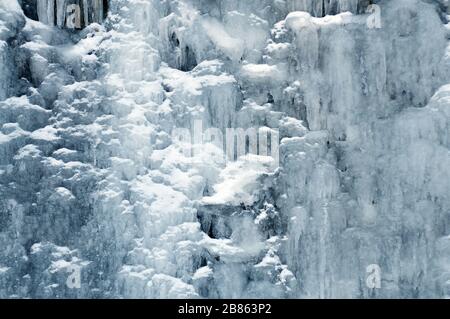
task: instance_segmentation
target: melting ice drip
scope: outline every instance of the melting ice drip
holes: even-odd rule
[[[81,28],[90,24],[91,23],[101,23],[107,10],[107,1],[99,0],[37,0],[37,12],[39,21],[49,25],[56,25],[61,28],[69,26],[77,28]]]

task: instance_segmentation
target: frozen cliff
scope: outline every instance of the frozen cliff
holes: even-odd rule
[[[450,29],[447,14],[449,2],[433,0],[253,0],[120,0],[98,1],[64,0],[0,0],[0,248],[0,298],[409,298],[450,297]],[[253,153],[226,159],[217,136],[229,129],[259,129],[259,144]],[[189,143],[179,135],[187,130],[211,132]],[[270,156],[260,155],[263,149],[271,150]]]

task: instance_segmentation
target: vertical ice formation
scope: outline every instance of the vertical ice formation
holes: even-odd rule
[[[102,23],[104,16],[104,7],[105,1],[101,0],[37,0],[37,14],[40,21],[45,24],[52,25],[56,25],[62,28],[66,26],[68,17],[72,14],[77,14],[80,21],[80,27],[86,26],[92,23]],[[70,5],[76,5],[77,7],[76,11],[71,10]]]
[[[344,297],[363,298],[386,297],[449,297],[450,272],[450,163],[449,60],[444,1],[401,0],[376,2],[381,8],[381,30],[367,24],[366,1],[340,0],[304,1],[110,0],[108,17],[103,26],[95,23],[74,34],[48,26],[65,21],[63,6],[77,1],[39,1],[37,6],[40,22],[24,19],[16,1],[0,2],[0,247],[0,297],[72,297],[203,298],[250,297],[261,298]],[[263,128],[268,135],[280,130],[279,168],[271,158],[248,155],[228,164],[223,162],[220,149],[213,143],[196,146],[191,157],[184,144],[170,134],[174,128],[199,129],[197,119],[204,128]],[[370,264],[381,268],[381,289],[371,289],[366,283]],[[92,21],[102,16],[102,1],[89,1],[92,11],[86,10],[86,1],[80,2]],[[80,274],[79,288],[66,283],[73,270]]]
[[[20,6],[15,1],[8,3],[2,3],[0,10],[0,100],[4,100],[9,96],[15,94],[14,86],[16,71],[14,67],[14,50],[13,45],[8,45],[17,36],[20,30],[24,26],[25,22],[23,15],[22,17]]]

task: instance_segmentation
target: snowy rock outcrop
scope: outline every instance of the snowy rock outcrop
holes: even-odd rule
[[[0,1],[0,247],[0,298],[393,298],[449,297],[450,267],[450,92],[447,5],[445,1],[406,0],[390,1],[338,0],[310,1],[306,0],[214,1],[199,0],[21,1]],[[252,127],[260,134],[253,153],[229,158],[218,137],[247,130],[249,151]],[[79,31],[67,27],[67,6],[79,4],[81,23]],[[373,266],[381,270],[379,287],[371,287],[366,281]],[[197,140],[195,131],[206,133]]]

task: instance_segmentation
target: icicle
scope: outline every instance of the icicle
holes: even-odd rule
[[[57,17],[56,22],[57,20],[57,26],[61,28],[65,27],[66,18],[67,12],[67,0],[56,0],[57,6]]]
[[[104,10],[103,5],[103,1],[101,0],[92,0],[93,12],[93,20],[89,22],[92,22],[101,23],[103,18],[104,13],[103,10]]]
[[[50,25],[55,25],[55,17],[54,13],[55,9],[55,0],[38,0],[37,3],[37,8],[39,20],[40,21],[45,24]]]
[[[76,24],[77,27],[83,27],[88,25],[91,23],[100,23],[103,21],[104,11],[105,10],[103,0],[37,0],[37,8],[39,21],[48,25],[56,25],[61,28],[67,27],[67,20],[69,16],[74,14],[79,15],[77,18],[78,20]],[[78,9],[73,12],[68,8],[72,5],[78,6]]]

